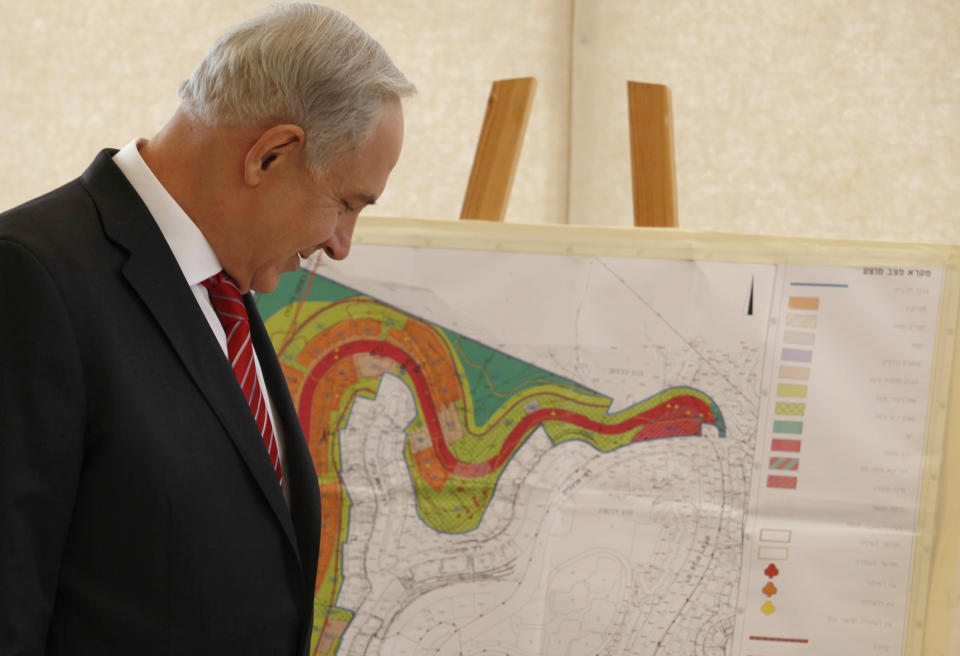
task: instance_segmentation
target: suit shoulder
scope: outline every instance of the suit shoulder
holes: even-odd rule
[[[0,240],[16,243],[42,259],[44,255],[68,252],[80,247],[94,234],[101,234],[98,210],[93,200],[78,178],[58,188],[0,214]]]
[[[33,231],[43,229],[47,222],[55,221],[60,217],[95,211],[94,205],[88,193],[77,178],[47,193],[0,213],[0,237],[13,237],[19,233],[27,234]]]

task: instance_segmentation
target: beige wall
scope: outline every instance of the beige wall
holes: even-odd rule
[[[133,137],[154,135],[177,106],[176,89],[222,31],[267,7],[267,0],[135,0],[85,0],[80,3],[57,1],[29,3],[18,0],[0,0],[0,85],[5,97],[0,106],[0,181],[0,207],[6,208],[77,176],[103,146],[121,147]],[[563,222],[566,215],[567,146],[570,6],[567,1],[542,0],[470,2],[353,0],[332,0],[328,3],[346,12],[385,45],[398,65],[419,88],[419,94],[407,104],[405,152],[376,211],[384,215],[450,219],[459,215],[492,80],[533,74],[540,82],[516,181],[508,221]]]
[[[786,2],[755,0],[489,0],[483,3],[450,0],[331,0],[381,41],[421,91],[408,105],[405,152],[377,212],[383,215],[453,219],[458,216],[492,79],[532,75],[540,82],[506,220],[621,225],[631,224],[625,80],[665,83],[672,87],[681,226],[701,229],[801,235],[960,242],[960,145],[957,134],[960,123],[960,3],[946,0],[810,0]],[[0,0],[0,85],[5,95],[0,107],[0,208],[23,201],[79,174],[100,148],[155,133],[177,105],[176,89],[218,33],[264,7],[261,1],[107,0],[28,2]]]
[[[952,0],[681,0],[597,0],[578,2],[575,41],[573,183],[570,222],[629,225],[631,218],[625,79],[668,84],[673,100],[680,225],[689,228],[812,236],[960,242],[960,3]]]

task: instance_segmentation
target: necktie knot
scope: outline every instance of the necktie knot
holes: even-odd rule
[[[234,323],[247,321],[247,312],[237,283],[226,272],[222,271],[201,282],[208,289],[211,303],[221,322],[225,327]]]

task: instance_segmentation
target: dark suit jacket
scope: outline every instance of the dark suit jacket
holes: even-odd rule
[[[153,218],[111,158],[115,151],[103,151],[80,179],[0,216],[0,654],[125,654],[267,654],[274,656],[301,653],[309,636],[319,537],[319,493],[312,461],[277,360],[252,301],[247,297],[254,343],[284,433],[291,507],[285,505],[260,435],[232,371]]]

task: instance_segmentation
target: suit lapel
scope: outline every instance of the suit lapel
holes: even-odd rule
[[[176,261],[156,223],[125,177],[111,160],[114,151],[102,151],[81,179],[97,205],[106,234],[130,253],[121,271],[161,328],[188,372],[218,418],[268,502],[299,559],[300,543],[255,422],[230,367],[197,304]]]
[[[288,483],[291,501],[290,510],[298,536],[304,572],[309,591],[312,596],[316,573],[317,553],[320,537],[320,497],[315,467],[296,412],[287,389],[287,385],[274,349],[251,295],[247,294],[244,299],[250,321],[252,340],[257,353],[265,383],[270,392],[277,420],[281,427],[286,458],[285,479]]]

